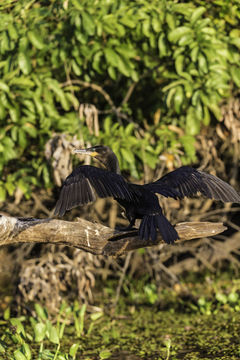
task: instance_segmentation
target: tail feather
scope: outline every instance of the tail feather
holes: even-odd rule
[[[148,227],[147,216],[144,216],[141,222],[139,229],[139,235],[141,239],[148,240],[149,238],[149,232]]]
[[[140,238],[146,240],[151,239],[152,241],[156,241],[157,237],[157,230],[158,228],[163,239],[166,243],[170,244],[174,243],[175,240],[179,238],[177,231],[174,228],[171,224],[166,218],[163,214],[158,214],[156,215],[145,215],[143,218],[139,228],[139,234]]]

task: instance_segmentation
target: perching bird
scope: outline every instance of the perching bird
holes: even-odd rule
[[[126,216],[129,221],[128,231],[133,228],[136,219],[142,219],[139,228],[139,237],[143,239],[155,241],[157,237],[157,228],[166,243],[171,244],[178,238],[178,233],[164,215],[160,206],[156,193],[177,199],[181,199],[186,196],[191,197],[199,192],[208,198],[219,200],[226,202],[235,202],[240,203],[240,195],[228,184],[217,177],[203,172],[187,166],[182,167],[169,173],[153,183],[143,185],[139,185],[126,182],[121,174],[117,157],[109,147],[105,146],[95,146],[87,149],[75,150],[73,152],[93,156],[104,165],[105,169],[94,167],[96,166],[85,165],[77,167],[64,181],[55,210],[55,215],[63,216],[65,212],[77,206],[87,204],[96,200],[95,194],[102,198],[112,196],[125,210]]]

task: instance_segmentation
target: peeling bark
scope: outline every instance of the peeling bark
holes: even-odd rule
[[[170,246],[165,244],[159,234],[156,242],[142,240],[138,238],[137,230],[125,232],[114,230],[98,223],[93,223],[80,218],[73,222],[58,220],[50,218],[46,219],[18,218],[2,215],[0,215],[0,246],[22,243],[48,243],[65,245],[75,247],[91,253],[97,255],[117,256],[135,249],[162,244],[164,246]],[[200,222],[184,222],[176,225],[176,229],[179,235],[180,239],[176,241],[176,244],[184,240],[188,240],[197,238],[213,236],[222,232],[227,229],[222,223]]]

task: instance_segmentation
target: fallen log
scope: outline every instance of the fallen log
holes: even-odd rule
[[[117,256],[122,254],[139,248],[159,245],[170,246],[163,242],[160,233],[156,242],[142,240],[138,237],[137,230],[130,231],[126,232],[115,230],[98,223],[93,223],[80,218],[73,222],[53,219],[51,218],[44,219],[24,218],[17,218],[4,215],[0,215],[0,246],[24,243],[47,243],[63,245],[75,247],[91,253],[97,255]],[[213,236],[222,232],[227,229],[222,223],[200,222],[184,222],[176,225],[176,229],[179,235],[180,239],[176,241],[176,244],[184,240],[188,240],[197,238]]]

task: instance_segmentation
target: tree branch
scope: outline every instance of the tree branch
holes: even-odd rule
[[[118,256],[129,251],[144,247],[155,246],[161,243],[166,245],[161,238],[160,233],[156,242],[141,240],[138,236],[137,230],[125,232],[114,230],[98,223],[93,223],[80,218],[73,222],[58,220],[50,218],[46,219],[18,218],[2,215],[0,215],[0,246],[22,243],[45,243],[60,244],[78,248],[96,255]],[[186,240],[197,238],[212,236],[223,232],[227,228],[221,223],[199,222],[177,223],[176,228],[180,238],[176,243]]]
[[[114,103],[109,94],[100,86],[96,84],[92,83],[91,83],[77,79],[70,79],[60,85],[62,87],[63,87],[75,84],[79,85],[86,88],[92,88],[93,90],[98,92],[102,94],[108,104],[109,104],[113,111],[116,111],[116,108]]]

